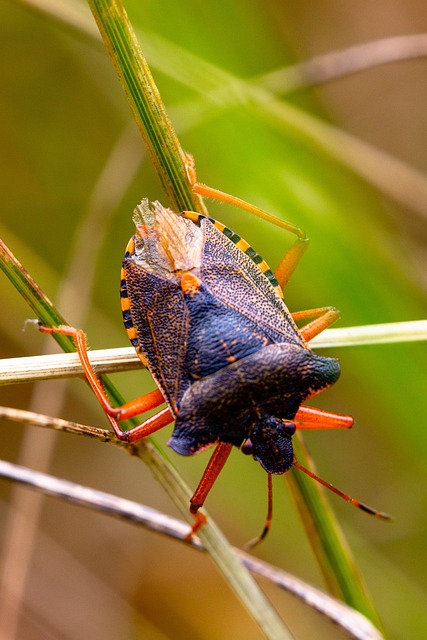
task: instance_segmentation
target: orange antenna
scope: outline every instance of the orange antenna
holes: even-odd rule
[[[297,468],[342,498],[356,507],[369,514],[382,520],[391,521],[393,517],[388,514],[377,510],[357,500],[346,494],[308,469],[300,465],[294,458],[293,466]]]
[[[267,474],[268,480],[268,504],[267,515],[264,527],[260,535],[251,540],[244,545],[248,549],[252,549],[264,540],[268,533],[271,525],[273,512],[273,502],[272,479],[272,474]]]

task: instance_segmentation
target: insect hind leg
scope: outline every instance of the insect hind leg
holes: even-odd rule
[[[281,288],[286,285],[308,247],[309,240],[303,230],[298,227],[279,218],[239,198],[203,184],[198,181],[193,157],[189,154],[186,154],[185,165],[188,178],[194,192],[201,196],[218,200],[249,212],[297,236],[296,241],[284,255],[275,272],[275,276],[278,281]]]
[[[313,319],[313,320],[302,327],[299,330],[304,339],[308,342],[338,320],[340,316],[340,313],[336,308],[328,306],[330,307],[324,307],[295,312],[291,314],[294,321],[298,320]]]
[[[169,408],[164,409],[130,430],[122,431],[117,421],[129,419],[156,407],[164,403],[164,397],[158,389],[119,407],[112,407],[103,385],[102,381],[96,374],[92,366],[88,354],[86,335],[82,330],[66,325],[62,325],[55,327],[49,327],[39,324],[39,330],[44,333],[58,333],[72,337],[75,343],[77,352],[86,378],[108,418],[117,438],[127,442],[134,442],[155,432],[173,421],[174,417]]]

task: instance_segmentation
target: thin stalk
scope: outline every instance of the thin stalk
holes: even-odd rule
[[[206,551],[197,536],[187,541],[188,528],[187,524],[149,507],[100,491],[4,461],[0,461],[0,477],[7,478],[48,495],[142,526],[152,531],[186,543],[196,550]],[[355,640],[381,640],[382,636],[367,619],[358,612],[290,574],[253,557],[234,547],[234,551],[249,570],[290,593],[332,621]],[[23,412],[0,407],[0,417],[6,417],[12,420],[80,434],[114,444],[125,449],[135,448],[118,440],[111,432],[35,414],[31,412]]]
[[[326,330],[309,342],[311,347],[316,350],[327,348],[348,347],[422,341],[427,341],[427,320],[413,321],[339,328]],[[24,383],[39,380],[79,377],[83,376],[83,370],[77,354],[73,353],[11,358],[0,360],[0,385]],[[142,365],[133,347],[120,347],[108,349],[90,350],[89,355],[90,362],[97,373],[114,373],[139,369]]]
[[[201,212],[205,211],[201,200],[192,190],[187,178],[184,162],[185,156],[168,116],[146,61],[140,49],[137,39],[121,2],[106,0],[90,0],[89,2],[100,32],[126,95],[135,119],[168,198],[173,209],[177,211],[190,210]]]
[[[324,489],[316,482],[297,469],[292,469],[285,477],[293,495],[310,543],[330,592],[337,598],[341,598],[348,604],[362,613],[371,620],[381,629],[381,622],[353,557],[340,525],[326,498]],[[305,446],[299,433],[293,439],[295,455],[299,463],[315,472],[315,465]]]

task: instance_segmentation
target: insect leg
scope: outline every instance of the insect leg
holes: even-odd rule
[[[282,289],[285,287],[300,261],[308,247],[309,242],[308,238],[298,238],[295,242],[284,255],[274,273],[277,280]]]
[[[351,428],[355,422],[351,416],[334,413],[307,406],[300,406],[300,407],[293,421],[298,429],[324,429]]]
[[[118,408],[112,408],[115,412],[118,410],[120,411],[119,415],[114,416],[119,420],[125,420],[144,413],[159,406],[165,402],[162,394],[159,389],[155,390],[122,405]]]
[[[193,191],[199,195],[218,200],[247,211],[271,223],[292,233],[297,236],[296,241],[286,253],[276,270],[275,275],[281,287],[285,286],[299,262],[308,247],[308,239],[304,231],[298,227],[278,218],[251,204],[239,198],[226,193],[198,182],[193,158],[190,154],[186,154],[186,167],[187,175],[192,187]]]
[[[121,440],[132,443],[142,439],[150,435],[168,425],[175,419],[169,408],[167,408],[160,411],[140,424],[126,431],[122,431],[115,418],[111,416],[107,413],[107,417],[117,437]]]
[[[206,521],[206,517],[201,514],[198,514],[198,510],[203,506],[207,496],[211,489],[230,454],[232,448],[232,444],[223,443],[219,443],[215,449],[209,461],[197,488],[190,501],[190,511],[195,517],[196,521],[188,537],[190,538]]]
[[[146,436],[160,429],[173,421],[174,417],[169,408],[163,410],[148,419],[141,424],[127,431],[122,431],[116,420],[125,420],[157,407],[164,403],[164,397],[158,389],[120,407],[115,407],[111,405],[101,380],[96,374],[89,360],[86,337],[83,331],[69,326],[63,325],[56,327],[47,327],[39,324],[40,331],[47,333],[60,333],[72,337],[75,343],[78,354],[86,377],[99,402],[104,410],[117,437],[122,440],[133,442]]]
[[[315,318],[313,320],[301,328],[299,330],[304,339],[308,342],[313,338],[339,319],[340,315],[339,311],[333,307],[324,307],[291,313],[293,320],[300,320],[310,318]]]

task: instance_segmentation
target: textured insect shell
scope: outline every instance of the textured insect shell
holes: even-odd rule
[[[208,220],[204,220],[201,224],[204,231],[204,244],[200,271],[202,281],[216,299],[248,319],[265,332],[272,342],[287,342],[300,345],[303,349],[307,347],[284,302],[270,282],[248,255],[242,251],[212,224]]]
[[[173,434],[168,444],[179,454],[191,455],[220,441],[240,446],[246,438],[251,437],[255,457],[269,473],[284,473],[293,463],[291,439],[284,430],[283,421],[293,419],[301,403],[311,396],[319,393],[337,380],[340,372],[339,364],[335,359],[321,357],[311,351],[290,343],[278,343],[269,345],[194,383],[184,394]]]
[[[124,311],[125,325],[132,343],[157,382],[173,412],[177,415],[181,398],[191,384],[185,365],[189,325],[189,315],[180,285],[180,275],[171,268],[166,276],[164,267],[157,266],[164,262],[150,236],[150,263],[147,268],[146,255],[142,261],[135,251],[141,239],[135,236],[129,243],[123,262],[122,277],[122,307],[126,307],[125,299],[129,301],[128,308]],[[250,258],[245,254],[207,219],[202,220],[199,228],[191,222],[161,208],[174,217],[174,224],[191,224],[197,231],[189,238],[182,235],[178,242],[191,242],[194,253],[194,242],[198,242],[199,264],[194,264],[193,269],[214,297],[250,320],[265,331],[272,342],[289,342],[306,347],[285,305],[268,280]]]

